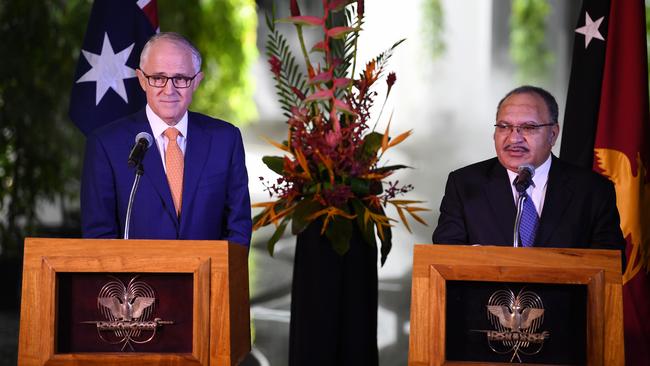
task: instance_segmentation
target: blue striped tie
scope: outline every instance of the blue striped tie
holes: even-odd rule
[[[539,223],[539,218],[537,212],[530,196],[525,192],[524,193],[520,193],[520,197],[523,194],[525,198],[524,200],[522,214],[520,224],[519,233],[521,242],[524,247],[532,247],[534,243],[536,231]]]

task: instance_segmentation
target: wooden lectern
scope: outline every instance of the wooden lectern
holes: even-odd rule
[[[586,287],[586,334],[582,335],[586,344],[586,365],[624,365],[622,284],[620,251],[610,250],[543,248],[522,248],[487,246],[435,245],[415,245],[413,262],[409,352],[409,365],[452,365],[470,364],[463,361],[449,360],[447,356],[447,327],[452,325],[446,324],[449,298],[447,297],[448,285],[465,281],[475,284],[484,282],[565,285]],[[490,362],[473,362],[472,364],[493,364]],[[487,312],[482,310],[481,317]]]
[[[246,247],[221,241],[59,239],[29,238],[25,240],[18,365],[237,365],[251,349],[248,280],[248,252]],[[188,312],[188,352],[109,352],[59,352],[59,331],[60,324],[59,309],[60,278],[72,275],[123,275],[132,273],[150,276],[179,275],[189,279]],[[94,304],[98,303],[97,292],[83,295]]]

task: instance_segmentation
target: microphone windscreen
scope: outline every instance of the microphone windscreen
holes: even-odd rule
[[[135,138],[135,143],[137,144],[142,139],[146,140],[147,144],[146,147],[149,148],[153,143],[153,139],[152,135],[147,132],[141,132],[137,134]]]
[[[530,175],[530,178],[534,177],[535,173],[535,167],[531,164],[525,164],[518,167],[518,169],[519,174],[521,174],[523,170],[528,170]]]

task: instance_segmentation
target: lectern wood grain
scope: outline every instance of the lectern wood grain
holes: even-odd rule
[[[248,284],[247,249],[241,246],[220,241],[125,240],[27,238],[25,242],[18,365],[173,365],[237,365],[250,350],[250,329]],[[128,273],[191,273],[193,277],[193,296],[192,353],[185,354],[119,353],[94,353],[56,354],[57,285],[56,274],[61,272]]]
[[[446,280],[566,284],[581,284],[587,286],[587,364],[592,365],[624,365],[622,284],[620,251],[610,250],[596,250],[553,248],[518,248],[493,246],[429,245],[415,245],[412,281],[411,314],[409,348],[409,366],[436,365],[478,365],[487,363],[448,361],[445,354],[446,306]]]

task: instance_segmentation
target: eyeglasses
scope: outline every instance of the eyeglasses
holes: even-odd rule
[[[140,69],[140,70],[144,76],[148,80],[148,84],[153,87],[160,88],[164,88],[167,84],[168,80],[171,80],[174,87],[177,88],[186,88],[190,87],[192,82],[196,77],[198,73],[191,77],[187,76],[175,76],[169,77],[162,75],[148,75]]]
[[[535,135],[541,127],[552,126],[556,123],[536,124],[526,123],[519,125],[513,125],[505,123],[498,123],[494,125],[497,134],[501,134],[508,135],[512,133],[515,128],[517,132],[525,136]]]

